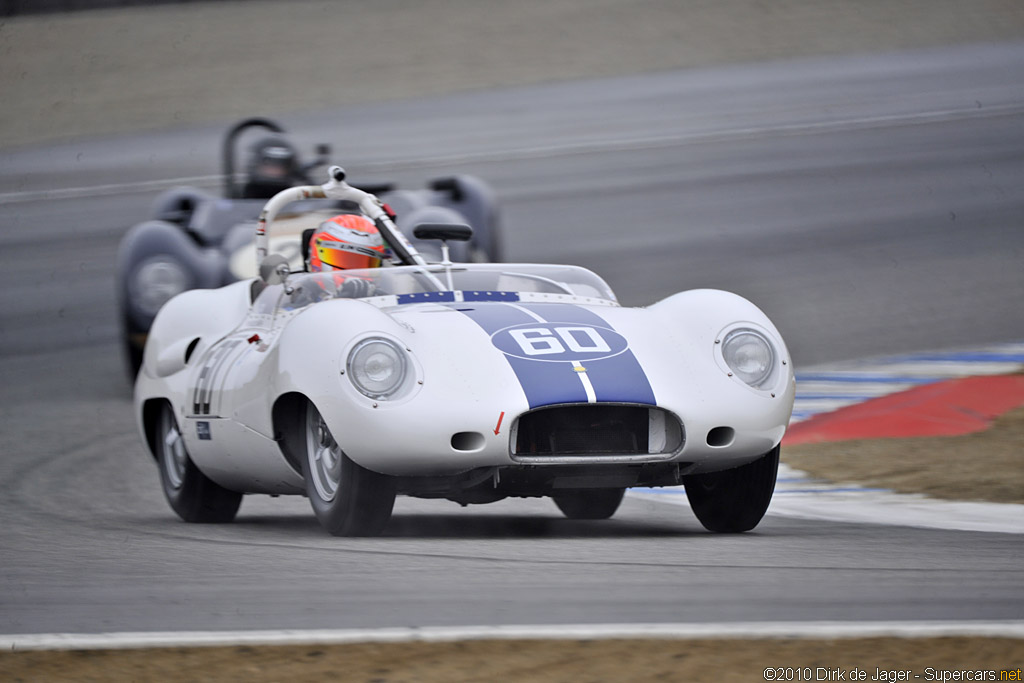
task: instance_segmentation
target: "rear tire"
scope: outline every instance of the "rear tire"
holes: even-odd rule
[[[157,432],[155,442],[157,461],[165,496],[171,507],[183,521],[193,523],[225,523],[234,520],[241,503],[242,494],[222,487],[205,476],[192,462],[172,409],[167,402],[161,406],[157,419]]]
[[[737,468],[720,472],[686,476],[683,480],[686,493],[694,514],[707,530],[719,533],[740,533],[754,529],[764,516],[773,495],[779,461],[780,448],[777,446],[759,459]]]
[[[581,520],[601,520],[611,518],[619,507],[624,497],[625,488],[615,488],[613,489],[582,489],[563,492],[552,496],[556,505],[568,519]]]
[[[308,402],[301,423],[304,427],[301,454],[302,467],[306,485],[306,491],[315,515],[323,527],[333,536],[375,536],[381,533],[390,519],[396,495],[395,479],[361,467],[345,455],[316,408]]]

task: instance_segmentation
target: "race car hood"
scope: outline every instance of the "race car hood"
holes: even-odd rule
[[[529,409],[566,403],[622,403],[656,405],[657,399],[647,369],[634,352],[630,338],[651,333],[652,316],[641,310],[602,306],[585,306],[566,303],[510,303],[488,301],[400,307],[390,310],[391,316],[416,330],[416,346],[421,347],[426,340],[442,340],[441,346],[420,357],[427,364],[435,357],[445,357],[448,376],[467,374],[449,366],[453,361],[469,374],[466,381],[492,386],[498,378],[520,388]]]
[[[695,387],[703,387],[704,401],[711,400],[710,387],[719,387],[715,399],[729,402],[758,394],[770,398],[792,389],[787,350],[767,317],[746,300],[727,293],[704,290],[697,296],[670,299],[645,309],[557,302],[466,302],[395,307],[389,311],[392,318],[417,330],[415,345],[420,348],[428,340],[439,345],[420,358],[428,365],[435,358],[443,356],[446,376],[463,375],[467,394],[487,395],[499,379],[521,390],[529,409],[569,403],[606,403],[650,405],[678,409],[680,392],[693,393]],[[780,365],[771,385],[755,390],[736,379],[721,359],[717,339],[738,320],[756,327],[773,340]],[[689,310],[689,300],[707,302],[698,310]]]

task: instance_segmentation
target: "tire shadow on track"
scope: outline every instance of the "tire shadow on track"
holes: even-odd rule
[[[533,516],[453,514],[416,515],[394,515],[383,536],[397,538],[409,537],[424,538],[527,538],[602,538],[677,537],[698,534],[698,529],[679,526],[618,520],[581,521]]]
[[[707,536],[707,532],[693,525],[614,520],[592,521],[580,521],[524,515],[478,515],[453,513],[449,514],[395,514],[378,539],[526,539],[549,538],[677,538],[693,536]],[[236,540],[248,539],[259,542],[259,534],[269,541],[286,536],[290,539],[309,537],[320,539],[330,539],[313,517],[259,515],[241,517],[231,525],[216,527],[225,531],[216,535],[220,538],[231,529]],[[139,520],[140,524],[161,531],[193,529],[191,526],[167,524],[165,519],[153,520]]]

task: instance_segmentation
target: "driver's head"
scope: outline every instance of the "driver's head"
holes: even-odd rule
[[[252,198],[268,198],[280,191],[289,188],[301,180],[298,154],[293,146],[280,136],[271,136],[259,140],[252,146],[246,170],[247,174],[245,196]]]
[[[379,267],[387,251],[382,238],[374,224],[365,217],[352,214],[341,214],[324,222],[312,234],[309,244],[307,268],[308,272],[327,272],[335,270],[342,270]]]

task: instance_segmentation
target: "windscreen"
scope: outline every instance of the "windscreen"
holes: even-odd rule
[[[534,294],[555,297],[582,297],[615,303],[615,296],[606,283],[591,271],[575,266],[539,264],[456,264],[450,271],[451,283],[449,288],[449,273],[441,266],[407,266],[293,275],[287,280],[292,292],[283,296],[270,287],[256,303],[256,308],[265,311],[271,306],[270,297],[284,309],[300,308],[319,301],[337,298],[370,299],[380,297],[400,297],[400,303],[407,303],[423,294],[423,301],[442,300],[445,292],[463,292],[473,296],[488,295],[499,297],[512,294],[525,295]]]

